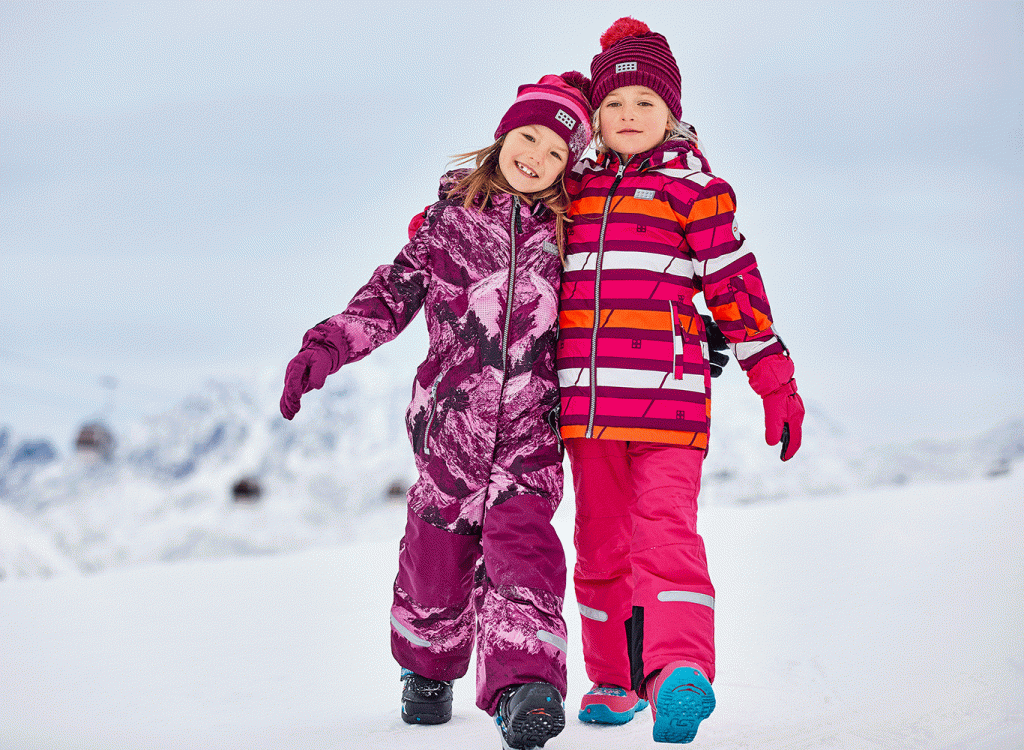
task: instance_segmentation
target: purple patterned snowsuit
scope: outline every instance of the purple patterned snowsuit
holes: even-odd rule
[[[559,393],[554,363],[561,267],[553,235],[554,218],[542,205],[535,211],[509,194],[498,194],[483,211],[463,208],[460,201],[443,199],[426,209],[424,221],[392,264],[380,267],[343,312],[322,323],[342,328],[341,363],[355,361],[399,334],[423,306],[431,345],[425,361],[418,367],[406,420],[420,477],[408,492],[408,515],[391,615],[393,655],[401,665],[431,679],[448,680],[464,676],[477,641],[477,705],[492,715],[501,692],[507,685],[546,680],[566,695],[566,631],[562,613],[566,571],[563,549],[550,522],[563,493],[562,449],[557,432]],[[450,172],[442,181],[442,196],[457,175]]]

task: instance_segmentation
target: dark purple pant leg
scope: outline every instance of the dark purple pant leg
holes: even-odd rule
[[[531,495],[519,495],[504,503],[488,507],[484,525],[483,544],[487,575],[482,593],[479,615],[480,629],[477,665],[477,706],[493,715],[502,690],[511,685],[542,681],[552,684],[565,697],[567,685],[566,664],[566,628],[562,613],[566,576],[565,553],[550,521],[553,511],[550,501]]]
[[[400,665],[432,679],[451,680],[466,675],[474,645],[475,611],[473,600],[474,571],[481,552],[479,536],[456,534],[431,525],[409,510],[405,535],[400,545],[399,571],[395,582],[391,621],[391,640],[393,656]]]

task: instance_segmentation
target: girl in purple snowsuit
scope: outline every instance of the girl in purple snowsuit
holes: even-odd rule
[[[300,352],[288,365],[280,411],[290,420],[299,409],[301,395],[324,384],[325,377],[397,336],[423,307],[429,334],[429,352],[416,374],[406,420],[419,477],[408,493],[408,513],[391,613],[392,653],[403,668],[403,719],[409,723],[443,723],[451,717],[451,681],[466,674],[475,640],[477,645],[477,705],[495,717],[506,748],[539,746],[563,729],[566,685],[566,631],[562,613],[566,571],[563,549],[550,522],[563,493],[562,448],[558,432],[559,393],[555,364],[564,216],[569,203],[563,182],[564,170],[578,162],[592,137],[586,78],[574,72],[522,86],[495,133],[495,144],[474,154],[477,169],[451,171],[441,180],[440,200],[425,210],[420,225],[411,227],[411,240],[390,265],[381,266],[344,311],[307,331]]]

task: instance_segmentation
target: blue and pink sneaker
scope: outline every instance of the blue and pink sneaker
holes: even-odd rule
[[[583,696],[579,717],[580,721],[591,723],[619,725],[627,723],[634,717],[635,713],[647,707],[648,702],[642,699],[633,691],[612,685],[595,683],[590,691]]]
[[[709,717],[715,707],[715,696],[711,685],[699,668],[688,662],[672,662],[648,681],[646,686],[654,719],[653,738],[655,742],[682,744],[692,742],[696,735],[700,722]]]

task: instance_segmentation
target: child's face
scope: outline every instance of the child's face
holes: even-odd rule
[[[662,98],[652,90],[644,86],[632,85],[618,88],[609,93],[599,105],[599,123],[601,138],[607,147],[621,154],[636,154],[650,150],[662,142],[671,127],[671,113]]]
[[[545,190],[557,180],[564,170],[570,155],[565,141],[551,129],[542,125],[525,125],[507,132],[499,154],[499,167],[503,176],[514,189],[526,195]]]

